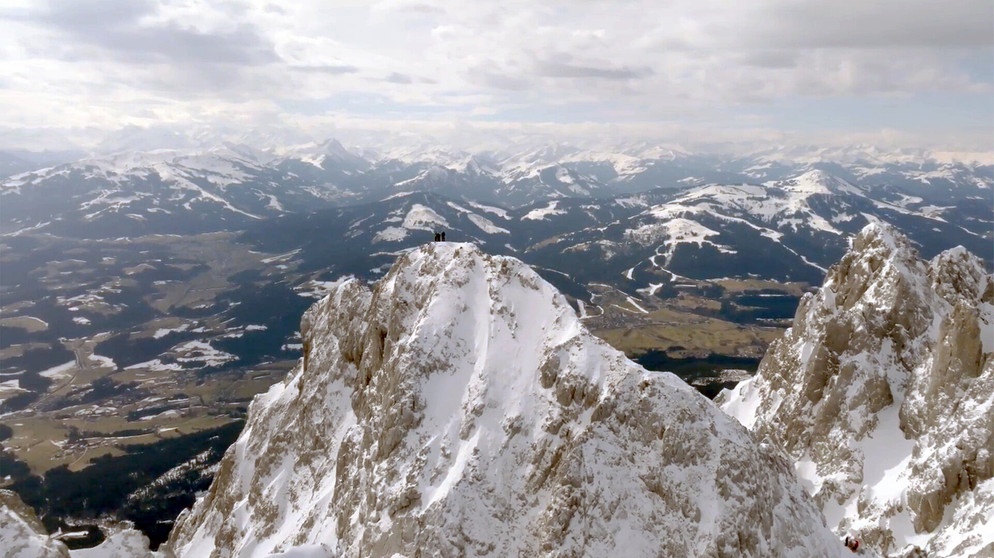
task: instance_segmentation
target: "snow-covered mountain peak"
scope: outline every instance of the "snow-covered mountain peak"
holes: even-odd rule
[[[321,169],[338,167],[347,170],[355,170],[368,168],[370,164],[364,157],[352,152],[336,139],[332,138],[323,142],[306,144],[289,150],[284,156],[285,159],[302,161]]]
[[[346,149],[342,143],[336,139],[331,138],[317,145],[317,149],[329,156],[335,156],[341,158],[355,157],[355,155]]]
[[[457,149],[452,149],[434,144],[418,143],[414,145],[400,145],[378,151],[375,155],[371,155],[371,159],[377,162],[398,161],[409,164],[422,163],[435,164],[441,166],[448,166],[457,164],[461,161],[465,161],[474,155],[466,151]]]
[[[488,175],[493,176],[499,174],[499,168],[497,163],[491,156],[484,154],[478,154],[467,158],[463,166],[464,172],[479,175]]]
[[[821,291],[802,299],[792,327],[769,349],[756,377],[717,398],[723,408],[760,436],[771,440],[795,461],[797,471],[835,529],[856,534],[879,553],[903,556],[917,547],[931,556],[988,556],[994,553],[994,531],[988,521],[994,511],[994,342],[994,281],[977,258],[959,247],[943,253],[927,263],[920,259],[908,240],[890,226],[871,223],[854,239],[850,251],[828,273]]]
[[[397,182],[392,187],[411,191],[422,190],[420,191],[454,190],[458,191],[458,186],[462,185],[466,182],[460,172],[451,168],[438,164],[432,164],[420,171],[415,177]]]
[[[938,255],[929,263],[928,274],[931,289],[951,304],[955,304],[959,301],[964,300],[971,302],[980,299],[994,299],[994,293],[984,292],[994,288],[994,283],[986,272],[981,262],[963,247],[956,247]],[[994,334],[985,336],[994,346]]]
[[[929,155],[937,161],[946,163],[959,162],[975,166],[994,166],[994,152],[964,152],[942,151],[933,151]]]
[[[509,152],[505,153],[498,158],[498,163],[503,174],[511,179],[520,178],[528,176],[537,176],[540,170],[551,167],[564,161],[573,160],[583,152],[578,148],[569,144],[550,144],[534,147],[527,147],[521,151]]]
[[[58,175],[65,175],[76,172],[86,180],[98,179],[117,184],[137,179],[143,179],[155,173],[164,179],[175,177],[189,178],[194,177],[208,177],[212,181],[226,184],[242,181],[248,177],[247,170],[260,170],[263,164],[255,153],[225,145],[221,145],[208,149],[165,149],[149,151],[124,151],[105,156],[82,159],[74,162],[10,178],[32,183]]]
[[[641,157],[649,159],[676,160],[681,158],[685,158],[689,156],[689,152],[681,146],[653,144],[645,147],[639,151]]]
[[[861,194],[860,190],[847,182],[820,169],[811,169],[793,178],[777,182],[775,185],[793,193],[805,195],[822,194]]]
[[[795,480],[786,463],[754,441],[744,429],[671,374],[646,371],[587,332],[563,296],[519,260],[488,255],[469,243],[430,243],[403,254],[383,279],[370,288],[355,280],[345,282],[306,313],[303,320],[304,358],[288,379],[254,401],[245,431],[227,454],[208,495],[179,520],[169,547],[180,556],[263,556],[295,549],[321,556],[517,556],[710,556],[725,553],[748,556],[834,556],[842,548]]]
[[[669,238],[667,253],[673,254],[676,242],[699,244],[699,235],[671,234],[661,236],[652,232],[672,229],[672,220],[679,218],[694,224],[694,229],[717,236],[721,221],[734,221],[756,231],[765,238],[780,239],[787,232],[795,233],[802,230],[810,234],[828,233],[837,236],[843,236],[842,228],[859,213],[842,194],[864,195],[861,191],[848,183],[821,170],[811,170],[791,179],[759,185],[749,184],[711,184],[688,189],[665,202],[648,208],[642,215],[651,218],[650,222],[640,225],[639,234],[643,242],[650,243]]]
[[[849,266],[838,265],[829,274],[828,279],[834,282],[843,282],[858,283],[872,278],[866,275],[855,276],[851,274],[852,265],[862,266],[867,274],[876,272],[886,263],[899,266],[905,276],[917,278],[924,265],[918,258],[917,252],[908,239],[891,225],[880,221],[868,223],[851,241],[848,261],[854,262]],[[886,282],[877,277],[872,279],[877,283]],[[867,286],[863,283],[854,286]]]
[[[800,164],[836,163],[853,164],[860,163],[877,165],[900,164],[916,164],[926,160],[928,154],[922,149],[887,149],[872,145],[862,144],[852,145],[831,147],[804,145],[783,145],[753,153],[750,157],[760,161]]]

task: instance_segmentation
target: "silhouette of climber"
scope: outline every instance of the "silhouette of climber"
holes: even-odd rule
[[[434,241],[437,242],[441,240],[442,239],[442,235],[438,232],[435,232],[434,235]]]
[[[445,231],[442,231],[441,234],[440,238],[444,243],[445,239]]]

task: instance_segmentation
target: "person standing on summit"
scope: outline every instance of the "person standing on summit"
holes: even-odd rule
[[[439,232],[435,232],[434,235],[434,241],[437,242],[441,240],[441,235]]]
[[[441,241],[445,242],[445,231],[442,231],[440,237]]]

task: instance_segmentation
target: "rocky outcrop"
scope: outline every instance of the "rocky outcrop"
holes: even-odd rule
[[[163,554],[149,551],[149,541],[141,532],[131,528],[130,524],[118,527],[100,544],[91,548],[77,549],[70,551],[63,542],[49,535],[33,509],[24,503],[15,492],[0,489],[0,557],[9,558],[163,558]]]
[[[179,556],[247,557],[291,550],[310,556],[836,556],[841,546],[795,478],[789,463],[671,374],[646,371],[585,331],[563,296],[520,261],[490,256],[467,244],[439,243],[402,255],[386,277],[371,289],[356,281],[345,282],[306,313],[302,325],[306,356],[288,379],[254,400],[245,431],[226,455],[209,493],[178,521],[168,545]]]
[[[854,532],[880,553],[898,555],[920,547],[929,556],[994,556],[994,443],[994,281],[978,259],[961,248],[949,250],[928,263],[921,261],[906,239],[887,225],[869,225],[856,237],[848,254],[829,271],[821,291],[803,298],[791,329],[769,348],[756,377],[719,396],[716,402],[762,438],[772,441],[789,456],[831,525],[839,532]]]
[[[32,508],[24,503],[17,494],[11,491],[0,489],[0,547],[3,551],[4,558],[69,558],[69,552],[66,546],[62,543],[49,537],[44,527]]]

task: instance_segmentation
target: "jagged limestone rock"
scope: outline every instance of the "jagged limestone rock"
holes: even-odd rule
[[[755,377],[715,399],[722,407],[761,437],[772,441],[791,458],[834,529],[858,533],[866,544],[884,555],[902,555],[918,548],[931,556],[993,556],[994,548],[994,484],[994,280],[979,260],[961,248],[949,250],[927,263],[920,260],[907,239],[889,226],[876,224],[867,226],[854,240],[851,250],[830,270],[819,293],[803,297],[792,327],[771,346]]]
[[[671,374],[647,372],[585,331],[563,296],[517,259],[487,256],[470,244],[432,244],[402,256],[384,279],[371,289],[356,281],[346,282],[308,311],[301,322],[306,356],[288,379],[254,400],[245,431],[226,455],[208,495],[178,521],[168,545],[178,556],[249,557],[304,547],[315,556],[832,556],[841,547],[781,456],[757,443],[747,431]]]

